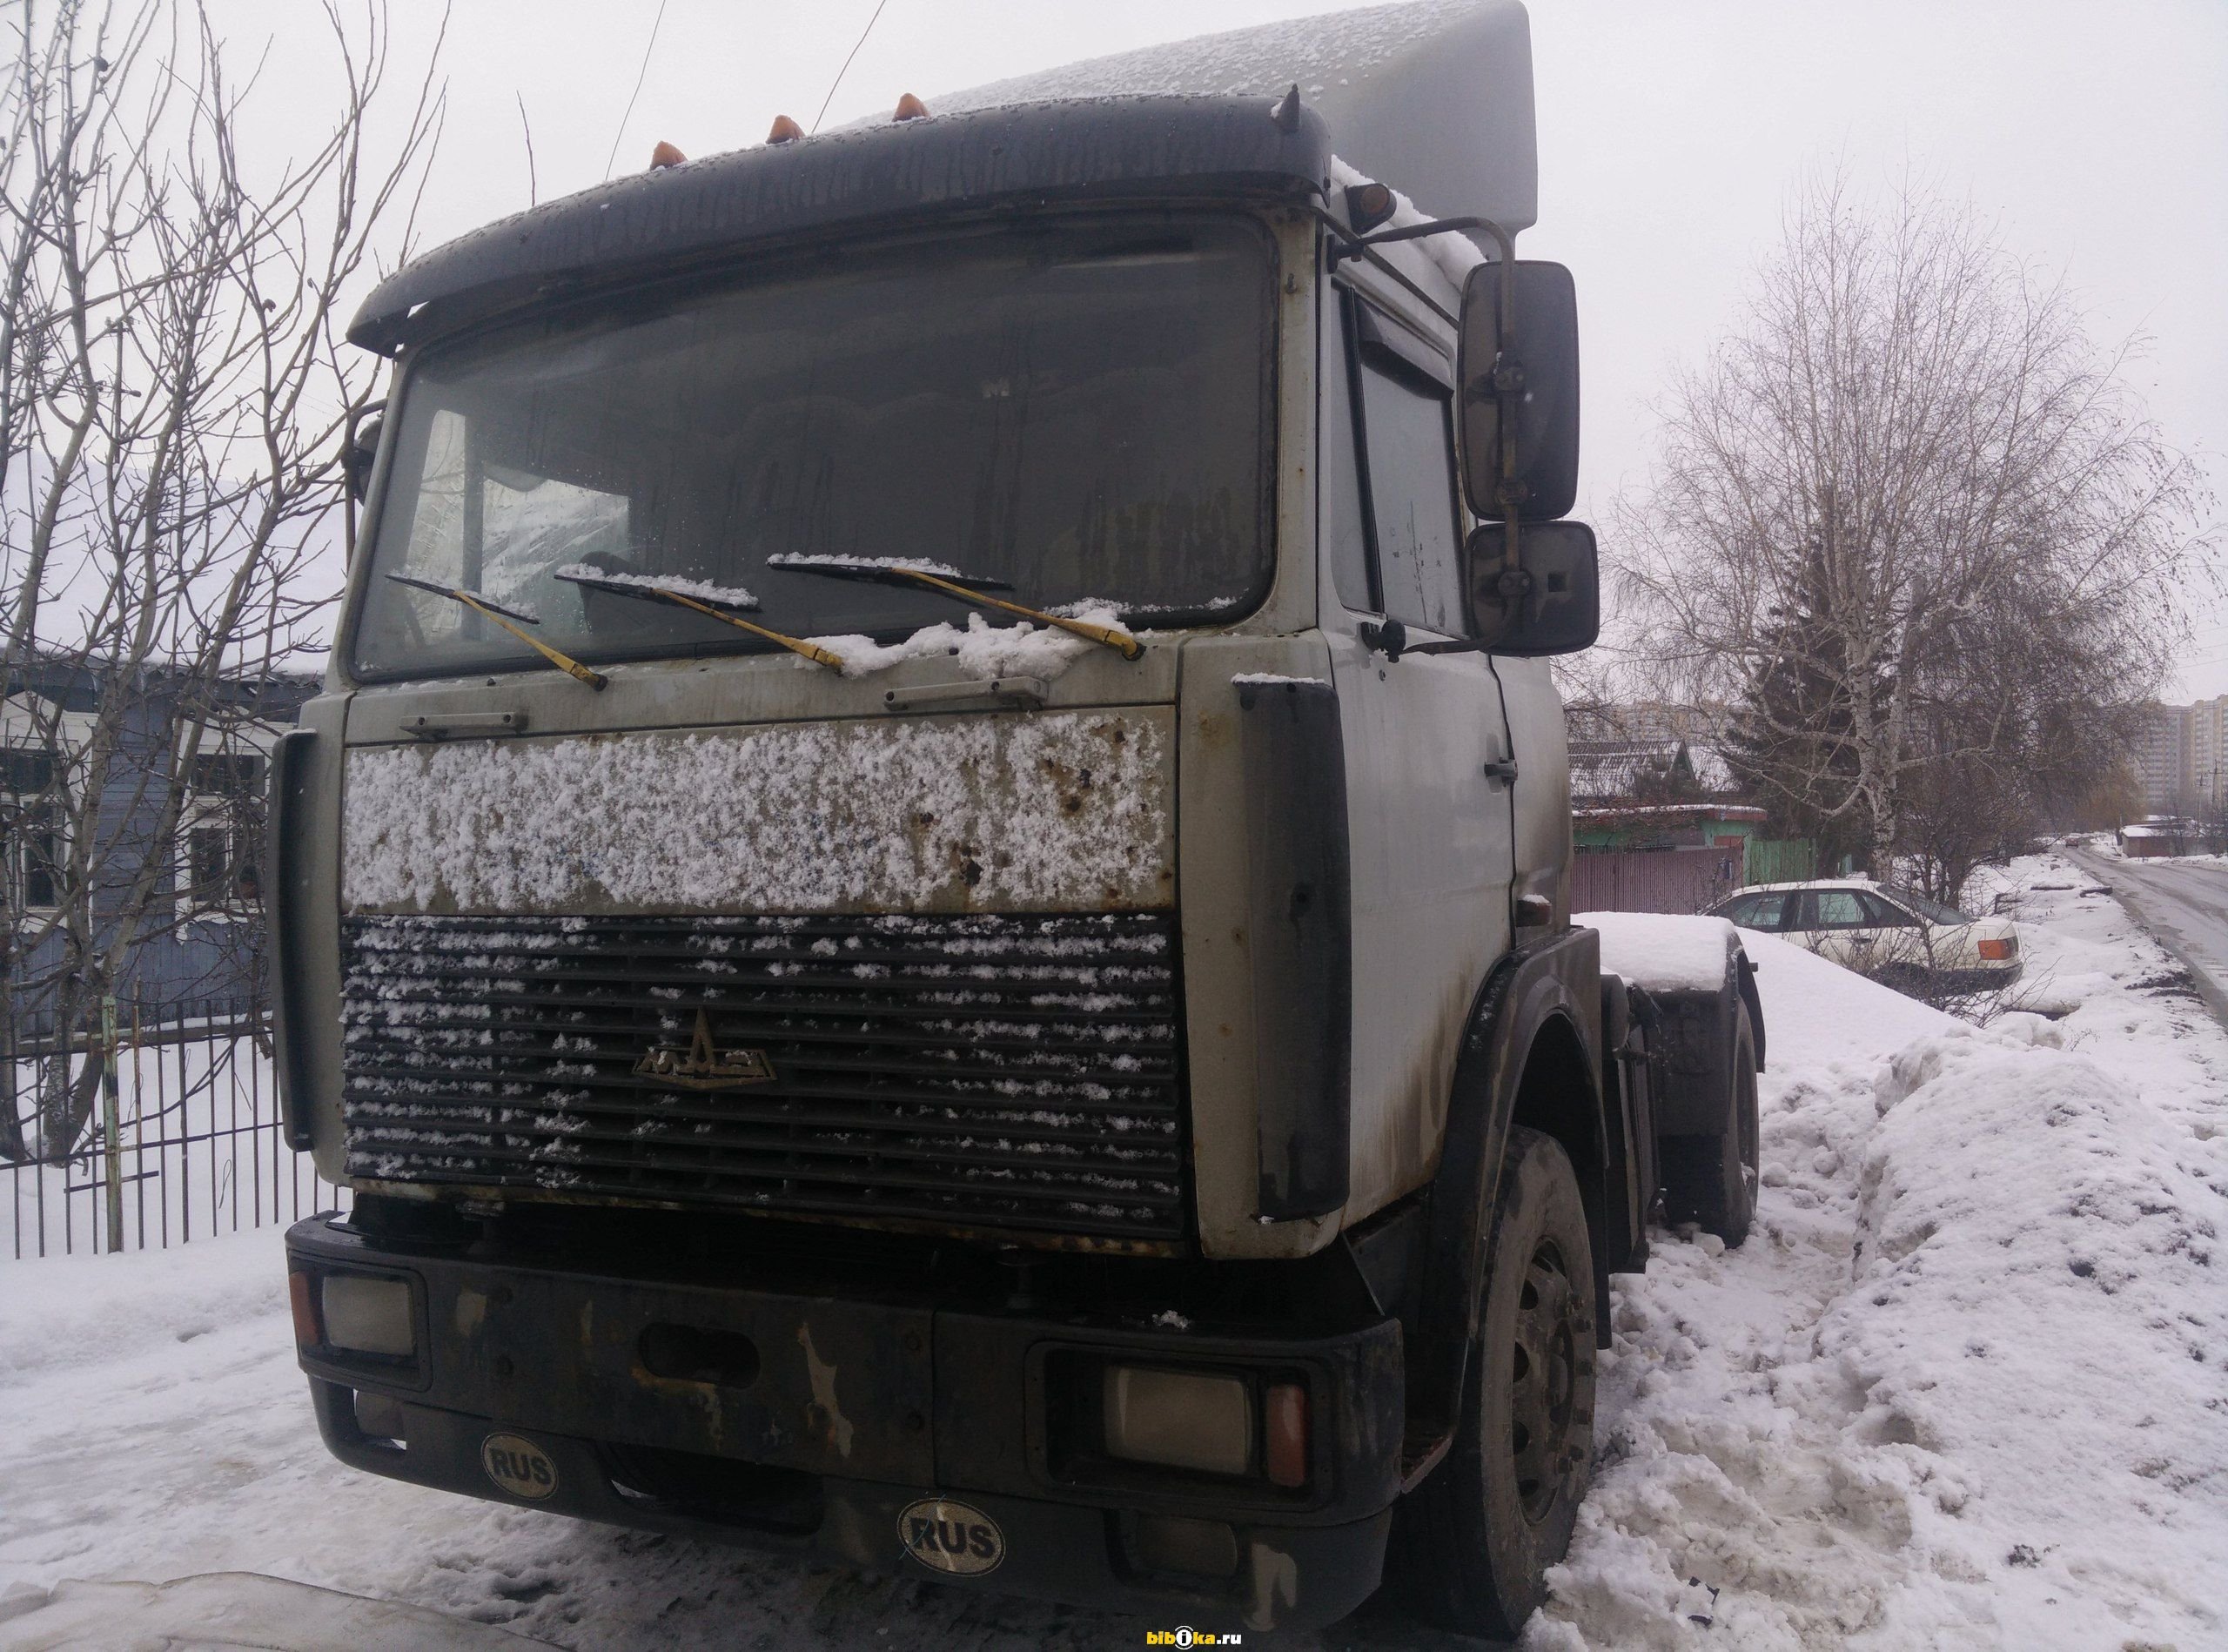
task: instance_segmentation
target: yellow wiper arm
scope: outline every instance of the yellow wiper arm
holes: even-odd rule
[[[895,579],[913,581],[968,602],[1007,612],[1057,628],[1115,649],[1126,660],[1134,661],[1143,655],[1144,645],[1125,630],[1073,619],[994,597],[973,587],[928,571],[898,562],[837,562],[777,555],[768,559],[768,567],[781,570],[886,581]]]
[[[1122,629],[1069,618],[1000,599],[923,571],[901,566],[889,570],[964,601],[1029,618],[1116,649],[1127,661],[1141,657],[1144,648],[1135,636]]]
[[[649,581],[602,577],[589,570],[576,567],[556,570],[555,578],[618,596],[668,602],[698,612],[763,638],[825,667],[842,672],[845,662],[840,655],[813,642],[783,634],[744,619],[728,609]]]
[[[607,686],[607,678],[525,632],[514,620],[527,624],[540,624],[539,618],[515,609],[506,608],[481,594],[395,574],[385,576],[393,582],[452,599],[488,619],[567,674],[600,692]]]

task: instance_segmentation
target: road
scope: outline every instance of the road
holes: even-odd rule
[[[2068,847],[2070,858],[2104,883],[2139,922],[2191,971],[2197,990],[2223,1024],[2228,1025],[2228,863],[2218,859],[2135,861],[2110,860],[2087,851]]]

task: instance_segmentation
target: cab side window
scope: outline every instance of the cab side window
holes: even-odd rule
[[[1433,372],[1433,353],[1350,298],[1356,408],[1364,456],[1364,504],[1381,609],[1388,617],[1446,635],[1460,636],[1467,630],[1462,581],[1461,542],[1454,476],[1451,391]]]

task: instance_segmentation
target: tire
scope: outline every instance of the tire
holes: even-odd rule
[[[1513,1129],[1493,1218],[1479,1330],[1470,1346],[1460,1423],[1448,1456],[1397,1508],[1391,1563],[1395,1602],[1414,1616],[1466,1634],[1513,1638],[1547,1595],[1543,1571],[1564,1556],[1590,1475],[1595,1381],[1595,1286],[1589,1236],[1576,1177],[1560,1144],[1544,1134],[1520,1127]]]
[[[1736,1004],[1729,1085],[1721,1130],[1711,1135],[1664,1137],[1658,1144],[1668,1222],[1692,1222],[1735,1247],[1748,1238],[1754,1213],[1759,1175],[1759,1130],[1756,1063],[1753,1027],[1746,1004]]]

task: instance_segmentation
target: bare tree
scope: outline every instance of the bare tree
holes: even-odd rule
[[[404,242],[441,109],[430,74],[404,97],[376,158],[368,122],[392,69],[390,30],[379,0],[352,17],[326,3],[337,101],[322,130],[285,133],[293,154],[251,153],[242,134],[252,90],[200,9],[160,0],[119,6],[59,0],[50,11],[21,3],[11,16],[16,57],[0,93],[0,648],[9,699],[5,970],[0,970],[0,1020],[70,1035],[124,976],[138,947],[192,907],[193,857],[174,852],[190,797],[227,762],[234,790],[252,789],[233,731],[243,718],[240,682],[278,675],[318,643],[316,613],[338,590],[329,524],[339,499],[339,433],[372,381],[340,339],[344,299],[372,272],[375,236]],[[84,1134],[92,1097],[90,1064],[73,1080],[64,1058],[26,1116],[10,1095],[0,1110],[0,1156],[65,1155]],[[245,856],[247,822],[227,860]]]
[[[1661,453],[1648,491],[1619,511],[1626,591],[1640,617],[1641,648],[1685,682],[1689,696],[1732,702],[1747,779],[1883,872],[1903,844],[1910,802],[1927,776],[1936,799],[1989,800],[1956,783],[1972,764],[2016,769],[2091,712],[2109,719],[2155,688],[2184,624],[2184,597],[2207,569],[2206,498],[2195,465],[2168,448],[2122,379],[2130,349],[2097,351],[2067,289],[2040,279],[1968,212],[1910,191],[1876,203],[1831,174],[1808,183],[1788,209],[1781,247],[1763,264],[1740,327],[1669,394]]]

